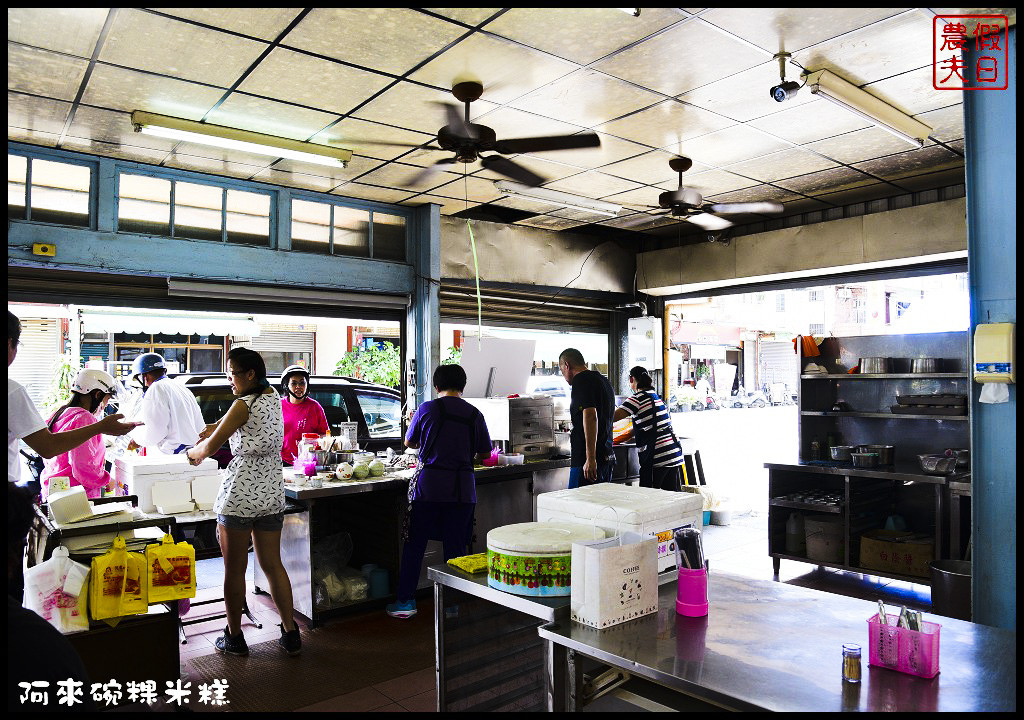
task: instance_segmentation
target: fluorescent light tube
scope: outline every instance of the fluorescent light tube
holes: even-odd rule
[[[886,103],[880,99],[827,70],[821,70],[804,75],[805,81],[812,93],[837,105],[919,148],[923,146],[932,131],[930,127]]]
[[[546,188],[539,188],[506,181],[496,181],[495,186],[501,193],[572,209],[613,217],[621,210],[621,206],[611,203]]]
[[[270,156],[334,167],[346,167],[352,156],[351,150],[310,143],[253,132],[139,111],[134,111],[131,116],[132,124],[137,132],[154,136]]]

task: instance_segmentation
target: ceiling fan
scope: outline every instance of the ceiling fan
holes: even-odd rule
[[[782,203],[771,201],[732,203],[705,203],[702,195],[694,189],[683,186],[682,174],[692,166],[692,160],[684,157],[674,157],[669,162],[671,169],[679,174],[679,184],[676,190],[662,193],[659,197],[659,206],[639,206],[660,211],[654,213],[646,214],[633,223],[623,223],[623,227],[648,221],[651,215],[669,215],[707,230],[721,230],[732,226],[733,222],[718,215],[751,213],[766,214],[777,214],[784,210]]]
[[[494,130],[486,126],[470,122],[470,104],[482,96],[483,86],[478,81],[458,82],[452,89],[453,96],[464,104],[464,113],[458,106],[448,103],[440,103],[445,109],[447,124],[438,131],[435,141],[439,147],[427,146],[426,149],[452,151],[455,156],[440,160],[408,181],[407,185],[415,185],[446,165],[479,161],[486,168],[529,186],[538,186],[545,182],[545,178],[506,158],[501,155],[594,147],[600,146],[600,137],[592,132],[570,135],[532,137],[498,140]],[[494,153],[490,155],[483,155],[484,151]],[[392,145],[402,145],[397,143],[380,143]],[[408,147],[421,147],[417,145],[404,145]]]

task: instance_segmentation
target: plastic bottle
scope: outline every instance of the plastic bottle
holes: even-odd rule
[[[786,552],[791,555],[798,556],[806,556],[806,540],[803,516],[799,513],[790,513],[789,519],[786,524]]]

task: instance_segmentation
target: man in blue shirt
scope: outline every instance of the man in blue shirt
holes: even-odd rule
[[[614,392],[607,378],[598,372],[589,370],[580,351],[569,347],[559,355],[559,367],[564,379],[571,385],[570,417],[572,425],[570,437],[571,454],[569,488],[611,480],[614,463],[612,421],[614,406]]]

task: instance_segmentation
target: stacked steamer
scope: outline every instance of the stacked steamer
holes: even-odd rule
[[[124,456],[116,458],[114,465],[114,473],[118,483],[126,486],[128,495],[138,495],[138,508],[144,512],[160,512],[166,514],[193,511],[197,502],[200,509],[211,509],[220,483],[220,476],[216,461],[210,457],[195,467],[189,464],[185,454],[176,455]]]
[[[675,568],[674,530],[690,524],[700,527],[703,499],[699,494],[676,492],[609,483],[599,483],[593,485],[541,494],[537,498],[537,519],[541,522],[572,523],[588,527],[595,526],[604,530],[610,537],[630,531],[658,538],[658,573]]]
[[[571,595],[571,568],[572,544],[604,539],[607,533],[595,527],[566,523],[531,522],[509,525],[493,529],[487,533],[488,586],[519,595],[540,597],[567,596]]]

